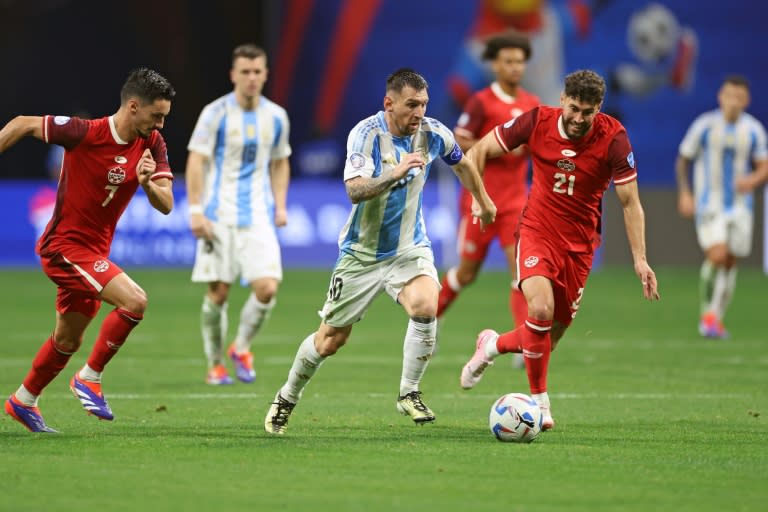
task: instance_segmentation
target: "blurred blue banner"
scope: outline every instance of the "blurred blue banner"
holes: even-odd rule
[[[337,237],[349,214],[350,205],[341,181],[302,179],[292,181],[289,191],[289,225],[278,230],[282,248],[285,267],[332,268],[338,254]],[[184,184],[180,179],[174,184],[175,208],[167,217],[151,208],[140,188],[119,222],[110,257],[123,266],[192,266],[194,258],[195,243],[188,226],[188,206]],[[37,181],[4,182],[0,190],[0,202],[3,206],[6,226],[0,233],[0,266],[33,266],[38,262],[34,249],[36,240],[49,220],[55,203],[56,189],[50,182]],[[438,260],[445,251],[455,252],[456,217],[453,211],[454,197],[449,197],[450,206],[439,206],[436,183],[429,181],[424,196],[425,218]],[[493,255],[489,265],[505,265],[499,253]]]

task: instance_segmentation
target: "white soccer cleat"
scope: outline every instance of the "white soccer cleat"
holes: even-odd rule
[[[460,384],[463,389],[471,389],[478,383],[487,367],[493,364],[493,361],[487,358],[485,351],[485,346],[489,343],[495,343],[499,336],[496,331],[489,329],[485,329],[479,333],[476,343],[476,349],[473,355],[466,365],[463,367],[460,378]]]
[[[542,413],[542,420],[541,427],[542,431],[545,431],[553,429],[555,425],[555,422],[551,414],[551,407],[549,403],[544,404],[539,402],[539,406]]]

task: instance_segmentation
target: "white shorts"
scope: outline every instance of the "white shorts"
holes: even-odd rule
[[[265,226],[241,228],[213,223],[214,238],[212,242],[201,239],[197,239],[197,250],[192,275],[192,282],[216,282],[233,283],[239,276],[248,283],[260,278],[274,278],[281,282],[282,278],[281,254],[276,234],[272,226]]]
[[[325,323],[334,327],[344,327],[360,321],[374,299],[384,290],[395,301],[405,285],[416,277],[423,275],[429,276],[439,285],[440,281],[434,263],[434,257],[430,247],[417,247],[401,255],[380,262],[364,263],[352,256],[344,254],[337,263],[330,281],[328,296],[323,308],[319,313]]]
[[[727,214],[722,212],[703,214],[697,217],[696,230],[700,247],[705,251],[717,244],[725,243],[730,253],[737,257],[743,258],[751,253],[753,225],[753,216],[749,211],[739,210]]]

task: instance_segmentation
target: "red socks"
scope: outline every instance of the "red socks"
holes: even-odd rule
[[[516,328],[523,325],[528,315],[528,305],[524,295],[518,288],[514,288],[510,291],[509,302],[510,310],[512,313]]]
[[[521,334],[524,359],[531,393],[536,394],[546,392],[547,388],[547,375],[552,346],[550,333],[553,321],[551,320],[541,320],[530,318],[526,318],[524,329]]]
[[[438,307],[436,315],[439,319],[445,311],[452,303],[458,295],[458,291],[455,291],[450,285],[448,281],[448,273],[446,273],[441,280],[441,288],[438,299]]]
[[[102,372],[105,366],[122,346],[132,329],[142,320],[143,316],[139,314],[129,312],[123,309],[116,308],[105,317],[96,341],[87,362],[89,367],[98,372]]]
[[[64,352],[58,349],[54,341],[53,336],[50,336],[40,348],[33,361],[31,370],[28,373],[23,382],[24,387],[32,394],[37,396],[41,394],[43,389],[54,379],[67,364],[72,354]]]

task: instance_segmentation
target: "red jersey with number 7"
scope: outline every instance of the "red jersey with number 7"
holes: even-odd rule
[[[625,128],[619,121],[603,113],[598,113],[589,132],[579,139],[569,139],[564,132],[561,119],[562,108],[540,106],[494,129],[495,139],[506,152],[522,144],[527,144],[533,163],[533,175],[531,189],[521,220],[521,229],[529,229],[555,242],[560,247],[572,252],[592,252],[599,231],[602,197],[612,180],[616,185],[629,183],[637,178],[633,153]]]
[[[168,162],[166,145],[160,133],[155,129],[147,139],[140,137],[129,143],[119,139],[112,116],[93,120],[48,115],[43,118],[43,140],[48,143],[59,144],[65,148],[55,207],[52,217],[37,244],[37,252],[41,255],[51,255],[68,246],[86,247],[94,252],[108,256],[117,223],[139,185],[136,167],[145,149],[149,148],[156,163],[156,169],[151,179],[173,178]]]

